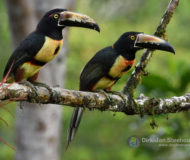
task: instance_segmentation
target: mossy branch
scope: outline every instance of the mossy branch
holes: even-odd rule
[[[64,89],[57,87],[51,88],[52,91],[44,87],[36,86],[36,93],[29,87],[15,83],[11,85],[9,84],[3,84],[0,88],[1,91],[0,96],[1,101],[5,100],[14,101],[25,101],[35,103],[46,104],[50,103],[53,104],[65,105],[73,107],[83,107],[87,108],[91,110],[93,109],[97,109],[101,111],[107,111],[122,112],[129,115],[151,115],[152,113],[157,114],[163,114],[179,112],[190,109],[190,93],[183,96],[177,97],[173,97],[165,99],[145,97],[144,95],[139,96],[139,98],[135,99],[132,105],[127,97],[123,95],[121,96],[112,94],[108,94],[106,97],[104,93],[84,92]]]

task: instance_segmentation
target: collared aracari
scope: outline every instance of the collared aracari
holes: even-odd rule
[[[86,28],[93,29],[99,32],[100,30],[98,25],[93,19],[86,15],[79,13],[72,12],[65,9],[54,9],[47,12],[40,21],[37,26],[36,30],[27,36],[20,44],[13,53],[10,58],[8,62],[4,71],[4,78],[8,74],[7,82],[21,82],[24,78],[31,82],[33,82],[37,79],[40,69],[47,63],[55,58],[59,52],[60,48],[62,47],[63,41],[62,31],[66,26],[81,27]]]
[[[174,48],[166,41],[155,36],[145,34],[141,32],[126,32],[111,46],[105,48],[96,53],[94,57],[88,62],[82,71],[80,77],[80,91],[94,91],[98,90],[111,91],[112,86],[126,73],[130,70],[133,65],[135,61],[135,55],[138,50],[145,48],[155,50],[162,50],[170,52],[175,54]],[[68,148],[69,144],[73,139],[76,133],[82,117],[83,111],[84,113],[84,108],[79,107],[75,108],[71,118],[70,125],[68,131],[67,143],[66,148]]]

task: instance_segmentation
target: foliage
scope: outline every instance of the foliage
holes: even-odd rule
[[[166,116],[154,116],[159,128],[153,130],[149,125],[153,117],[126,116],[122,114],[112,115],[115,113],[97,112],[98,111],[91,112],[87,111],[84,115],[79,131],[74,141],[67,152],[62,149],[62,159],[72,160],[75,159],[81,160],[114,159],[135,159],[139,160],[166,159],[188,159],[189,156],[188,147],[171,147],[163,148],[153,144],[142,144],[136,149],[130,148],[127,143],[128,137],[135,135],[139,137],[145,137],[156,136],[164,138],[170,137],[177,138],[188,138],[190,129],[189,118],[189,113],[184,113],[169,115],[168,121]],[[114,16],[108,16],[104,19],[104,15],[108,9],[105,4],[110,2],[106,0],[102,1],[96,1],[78,0],[76,10],[89,15],[95,19],[99,24],[101,28],[101,35],[90,30],[75,28],[70,29],[70,34],[69,51],[67,63],[67,77],[66,88],[73,89],[78,89],[80,71],[85,64],[97,51],[106,46],[113,44],[122,33],[131,30],[142,31],[149,34],[153,34],[156,27],[169,1],[163,0],[158,1],[150,0],[139,1],[141,5],[124,14],[126,10],[118,9],[122,11],[114,14]],[[190,87],[189,82],[189,53],[190,47],[189,43],[190,31],[189,10],[190,0],[182,0],[167,30],[167,35],[168,41],[175,47],[176,53],[175,57],[169,53],[158,51],[155,52],[151,61],[148,65],[147,70],[150,76],[144,77],[141,84],[136,92],[136,97],[142,92],[149,96],[166,97],[182,94],[189,91]],[[0,13],[1,17],[0,30],[0,46],[1,54],[0,71],[2,73],[9,54],[11,53],[10,34],[8,24],[8,18],[4,4],[0,0]],[[13,144],[14,133],[13,128],[15,119],[10,116],[6,111],[1,110],[0,115],[10,123],[8,128],[0,121],[0,137]],[[66,130],[72,113],[72,109],[65,108],[63,123],[64,127],[62,133],[62,146],[64,147],[66,135]],[[12,159],[14,152],[0,142],[0,159],[7,160]],[[129,75],[125,75],[115,86],[113,90],[121,91]],[[104,5],[104,13],[98,12],[102,5]],[[9,107],[13,113],[15,109],[12,103]],[[142,52],[138,52],[136,62],[139,58]]]

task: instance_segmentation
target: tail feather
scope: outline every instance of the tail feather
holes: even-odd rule
[[[84,110],[84,108],[75,108],[73,112],[72,117],[70,123],[70,125],[68,131],[68,135],[67,140],[66,149],[68,149],[70,143],[74,138],[75,136],[80,123]]]

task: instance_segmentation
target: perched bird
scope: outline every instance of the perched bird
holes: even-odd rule
[[[168,51],[175,54],[174,48],[172,47],[170,43],[166,42],[166,41],[155,36],[145,34],[141,32],[126,32],[111,46],[105,48],[96,53],[94,57],[88,62],[82,71],[80,78],[80,91],[94,91],[98,90],[111,91],[112,86],[127,72],[131,69],[135,61],[135,55],[137,51],[141,49],[146,48],[154,50],[161,50]],[[73,139],[79,126],[82,115],[84,111],[84,108],[75,108],[71,119],[69,128],[68,133],[66,149],[69,145]]]
[[[40,21],[37,26],[35,31],[28,35],[20,44],[13,53],[10,58],[8,62],[4,71],[4,80],[6,76],[7,82],[21,82],[24,78],[31,82],[33,82],[37,79],[40,69],[47,63],[55,58],[59,52],[60,48],[62,47],[63,41],[62,31],[66,26],[81,27],[86,28],[93,29],[99,32],[100,30],[98,25],[93,19],[86,15],[69,11],[65,9],[54,9],[47,12]]]

